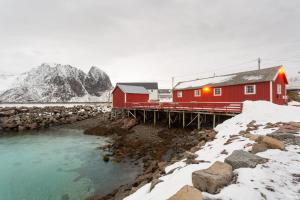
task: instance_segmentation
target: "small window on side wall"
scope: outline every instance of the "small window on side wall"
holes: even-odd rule
[[[282,85],[281,84],[277,84],[277,94],[282,94]]]
[[[183,94],[182,91],[177,91],[177,96],[178,98],[182,98]]]
[[[197,97],[201,96],[201,91],[199,90],[194,90],[194,96]]]
[[[246,84],[244,93],[247,95],[256,94],[256,86],[254,85],[247,85]]]
[[[221,96],[222,94],[222,89],[220,88],[214,88],[214,96]]]

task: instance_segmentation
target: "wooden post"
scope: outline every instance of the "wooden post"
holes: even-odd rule
[[[185,112],[183,110],[183,129],[185,126]]]
[[[156,126],[156,111],[152,111],[154,112],[154,126]]]
[[[200,130],[201,129],[200,118],[200,113],[196,114],[198,115],[198,124],[197,129]]]
[[[215,128],[216,122],[216,116],[217,115],[213,114],[213,128]]]
[[[168,115],[169,128],[171,128],[171,115],[169,110]]]
[[[146,122],[146,111],[145,110],[143,111],[144,115],[144,125]]]

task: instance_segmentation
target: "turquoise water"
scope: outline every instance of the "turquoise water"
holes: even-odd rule
[[[0,200],[72,200],[81,200],[92,195],[103,195],[108,193],[117,187],[128,182],[128,181],[133,180],[139,171],[139,169],[129,164],[111,162],[107,163],[103,162],[101,152],[97,147],[105,144],[104,138],[84,135],[81,130],[61,129],[53,129],[32,134],[12,136],[0,136]]]

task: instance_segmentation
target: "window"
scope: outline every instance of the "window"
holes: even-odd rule
[[[221,96],[222,92],[221,88],[214,88],[214,96]]]
[[[178,98],[182,98],[183,94],[182,95],[182,91],[177,91],[177,96]]]
[[[245,92],[243,92],[247,95],[250,94],[256,94],[256,86],[254,85],[246,85],[245,88]]]
[[[277,84],[277,94],[282,94],[282,85],[281,84]]]
[[[199,90],[194,90],[194,96],[197,97],[201,96],[201,91]]]

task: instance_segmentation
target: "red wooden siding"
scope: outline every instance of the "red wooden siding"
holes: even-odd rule
[[[113,95],[113,108],[124,108],[126,107],[126,103],[143,102],[148,102],[149,100],[149,94],[133,94],[129,93],[125,94],[117,85],[116,87],[112,93]]]
[[[126,98],[126,102],[130,103],[133,102],[148,102],[149,98],[149,94],[128,94],[127,92],[126,96],[127,94]]]
[[[125,106],[125,95],[122,90],[118,87],[116,87],[113,92],[112,95],[113,93],[113,107],[116,108],[124,108]]]
[[[282,72],[281,74],[279,73],[272,85],[273,91],[273,103],[279,104],[281,105],[285,104],[287,100],[285,99],[286,93],[286,78],[284,74]],[[281,86],[281,94],[277,94],[277,85],[280,84]]]
[[[214,88],[209,88],[208,92],[200,88],[201,92],[201,96],[195,97],[194,92],[195,89],[183,90],[182,89],[183,94],[183,98],[178,98],[177,95],[177,91],[173,91],[173,101],[176,102],[242,102],[246,100],[264,100],[269,101],[270,99],[270,87],[269,82],[261,82],[259,83],[247,84],[218,87],[216,88],[221,88],[221,96],[214,96]],[[256,94],[245,94],[245,85],[256,85]]]

